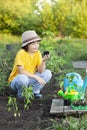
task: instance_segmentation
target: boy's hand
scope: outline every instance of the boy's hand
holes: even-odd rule
[[[44,86],[46,82],[40,77],[36,75],[35,74],[35,79],[43,86]]]
[[[47,61],[50,57],[50,55],[48,54],[43,57],[43,61]]]

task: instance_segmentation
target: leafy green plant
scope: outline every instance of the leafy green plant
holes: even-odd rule
[[[22,97],[24,101],[24,110],[28,110],[29,108],[30,102],[31,104],[31,99],[35,98],[34,97],[33,93],[32,89],[33,91],[32,86],[28,87],[30,88],[26,87],[22,87],[22,91],[23,89],[22,94],[23,97]],[[8,102],[7,107],[8,105],[8,111],[11,111],[12,109],[14,117],[20,117],[21,115],[20,111],[19,110],[18,104],[17,103],[17,99],[14,97],[9,96],[8,98]]]
[[[20,117],[20,113],[19,110],[16,99],[15,97],[8,97],[8,111],[11,111],[12,109],[14,117]]]
[[[32,90],[33,90],[31,86],[29,87],[30,88],[26,87],[21,88],[23,89],[22,94],[24,101],[24,110],[28,110],[29,108],[30,102],[31,104],[31,99],[35,98],[34,97]],[[9,96],[8,98],[8,102],[7,107],[8,105],[8,111],[11,111],[12,109],[14,117],[20,117],[21,115],[20,111],[19,110],[18,104],[17,103],[17,99],[14,97]]]
[[[49,127],[44,129],[45,130],[67,130],[65,126],[63,126],[61,122],[57,122],[57,120],[55,120],[51,119],[52,124],[53,125]]]
[[[22,95],[24,98],[24,109],[27,109],[28,111],[29,107],[30,102],[31,104],[31,99],[33,99],[34,98],[32,86],[28,86],[30,87],[23,87],[22,90],[23,88]]]
[[[50,61],[48,61],[47,67],[54,73],[60,73],[63,69],[63,67],[66,63],[64,59],[60,56],[60,58],[57,54],[56,56],[56,53],[52,52],[51,55]]]
[[[50,53],[50,58],[48,62],[47,63],[47,68],[48,68],[54,73],[59,73],[62,69],[63,71],[63,67],[66,63],[65,59],[60,55],[58,55],[58,51],[59,51],[57,43],[55,39],[54,40],[55,35],[52,33],[48,31],[46,32],[44,32],[43,35],[45,35],[45,39],[44,37],[41,42],[41,47],[40,48],[42,52],[42,54],[44,50],[48,50]]]
[[[87,128],[87,114],[84,115],[79,118],[75,118],[70,116],[71,117],[67,117],[64,121],[63,119],[63,124],[64,122],[68,124],[67,125],[68,130],[76,130],[74,129],[79,130],[86,130]]]
[[[87,114],[84,115],[79,118],[69,116],[68,118],[68,115],[65,119],[61,118],[61,122],[57,121],[58,120],[51,119],[52,124],[53,125],[49,127],[44,129],[45,130],[76,130],[74,129],[79,130],[86,130],[87,128]]]
[[[4,46],[3,51],[0,56],[0,63],[1,61],[0,66],[0,88],[1,92],[3,90],[5,90],[5,88],[9,86],[8,81],[7,82],[10,73],[12,69],[13,61],[14,63],[14,58],[19,47],[19,44],[13,44],[12,47],[13,47],[12,50],[6,50],[6,46]]]

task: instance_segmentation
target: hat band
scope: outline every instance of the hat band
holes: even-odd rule
[[[30,38],[26,40],[23,41],[23,43],[24,43],[28,42],[37,38],[40,38],[38,37],[34,37]]]

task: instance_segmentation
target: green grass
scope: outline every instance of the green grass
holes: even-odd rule
[[[0,56],[6,49],[6,45],[8,44],[10,44],[15,45],[13,44],[17,45],[21,43],[21,37],[14,36],[10,34],[0,34]]]
[[[0,44],[7,44],[20,43],[21,41],[21,37],[14,36],[10,34],[2,34],[4,33],[0,34]]]
[[[82,69],[74,69],[72,65],[72,61],[83,60],[87,60],[87,40],[85,39],[72,39],[64,38],[66,39],[57,40],[58,46],[57,44],[58,54],[62,55],[62,56],[65,60],[67,63],[66,67],[65,68],[65,72],[74,71],[74,70],[77,71],[82,71]],[[84,72],[84,69],[83,70]]]

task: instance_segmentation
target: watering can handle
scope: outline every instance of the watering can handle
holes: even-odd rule
[[[84,80],[84,82],[82,87],[82,91],[85,92],[87,85],[87,75]]]
[[[87,67],[86,69],[86,74],[87,72]]]
[[[80,81],[81,79],[81,75],[77,73],[74,72],[66,74],[66,76],[73,76],[71,75],[76,76]]]

